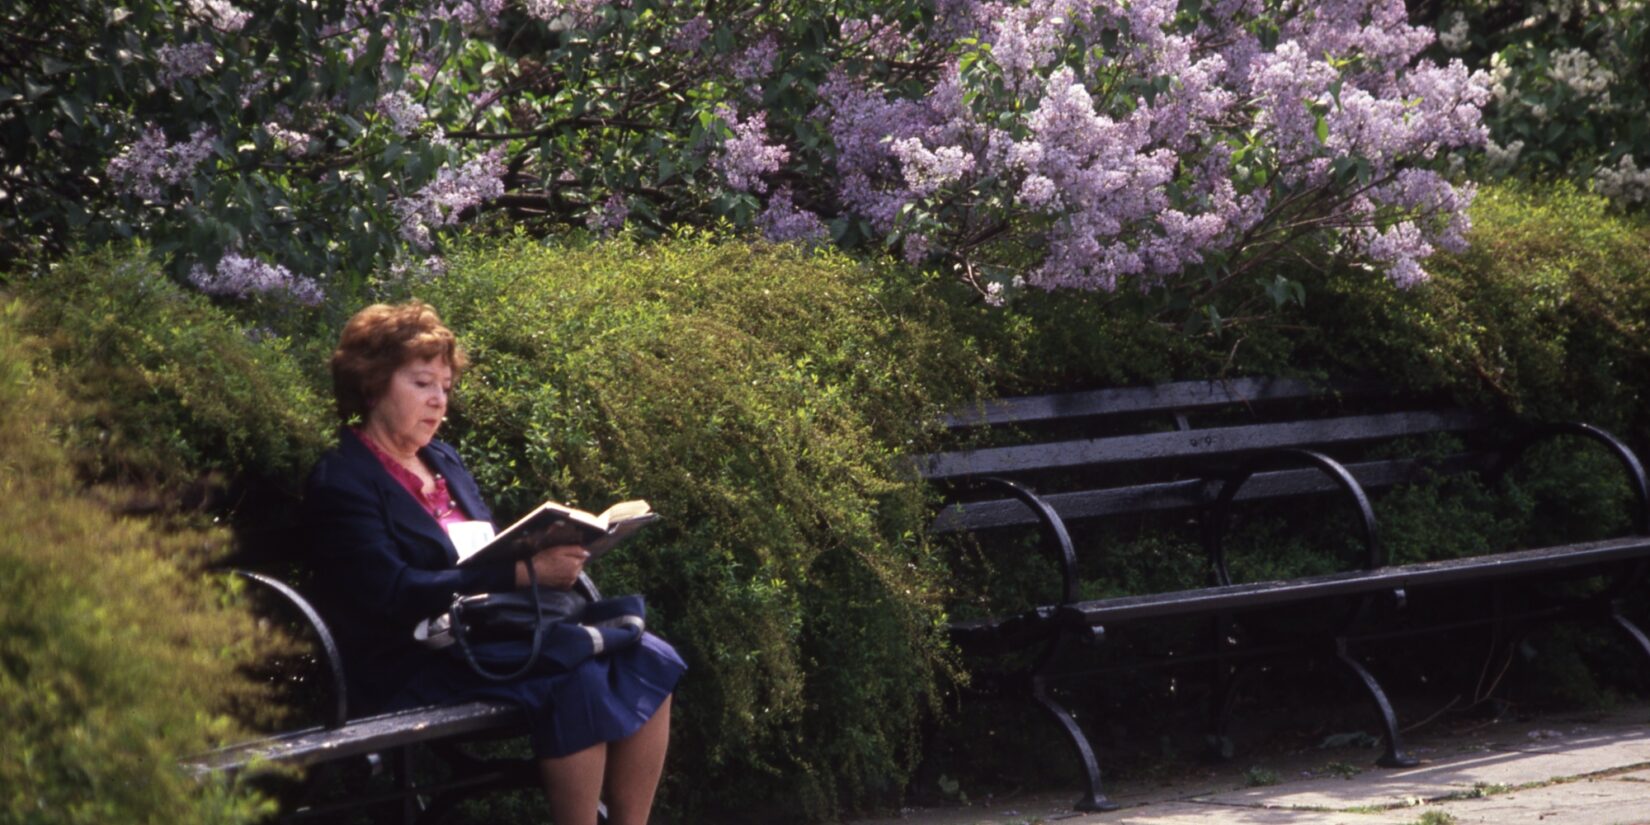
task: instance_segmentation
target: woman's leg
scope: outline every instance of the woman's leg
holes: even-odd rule
[[[546,795],[555,825],[596,825],[603,777],[607,769],[608,743],[600,743],[566,756],[539,760],[541,775]]]
[[[669,720],[672,697],[667,696],[656,712],[637,732],[626,738],[609,743],[605,780],[610,825],[644,825],[648,820],[664,763],[669,737]]]

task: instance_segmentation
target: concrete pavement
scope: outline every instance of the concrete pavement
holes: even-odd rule
[[[1415,735],[1409,750],[1423,762],[1411,769],[1373,768],[1373,750],[1344,748],[1287,754],[1261,764],[1238,763],[1153,785],[1123,784],[1107,790],[1124,809],[1095,815],[1070,810],[1076,791],[943,808],[909,809],[894,817],[862,821],[854,825],[1152,825],[1227,823],[1238,825],[1464,825],[1480,823],[1491,825],[1650,825],[1650,702],[1604,712],[1557,714],[1520,722],[1487,723],[1475,728]]]

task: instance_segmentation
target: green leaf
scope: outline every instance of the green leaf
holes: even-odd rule
[[[41,59],[42,72],[47,76],[54,76],[70,70],[74,68],[74,64],[60,60],[49,55],[44,55]]]
[[[66,95],[58,99],[58,107],[70,121],[77,126],[83,124],[84,112],[83,103],[76,97]]]

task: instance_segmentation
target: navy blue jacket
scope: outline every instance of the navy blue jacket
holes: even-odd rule
[[[309,476],[305,500],[306,526],[310,536],[307,549],[317,575],[315,592],[344,656],[352,716],[374,712],[438,654],[413,641],[412,630],[419,621],[445,611],[457,594],[507,591],[515,587],[513,562],[457,567],[457,552],[441,526],[388,471],[352,431],[340,430],[338,447],[324,454]],[[450,445],[434,440],[418,454],[436,472],[444,477],[455,502],[474,520],[492,520],[475,481]]]

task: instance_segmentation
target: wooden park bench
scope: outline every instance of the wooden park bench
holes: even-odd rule
[[[1650,497],[1642,464],[1627,446],[1605,431],[1580,423],[1528,428],[1450,406],[1414,408],[1371,383],[1319,387],[1301,381],[1247,378],[999,400],[958,411],[945,423],[959,434],[987,445],[919,457],[921,475],[947,488],[953,501],[936,518],[932,531],[979,533],[1036,526],[1043,548],[1057,560],[1063,584],[1059,595],[1012,611],[951,624],[952,639],[966,652],[1016,652],[1032,661],[1013,680],[1059,725],[1074,746],[1089,785],[1075,806],[1083,811],[1115,808],[1102,791],[1095,747],[1052,686],[1098,671],[1070,664],[1101,652],[1082,649],[1139,626],[1186,619],[1209,627],[1200,650],[1134,650],[1121,668],[1198,665],[1210,673],[1210,708],[1216,735],[1224,737],[1241,663],[1302,653],[1337,662],[1367,691],[1385,731],[1383,767],[1416,764],[1404,749],[1395,711],[1376,676],[1358,657],[1358,642],[1490,624],[1499,629],[1562,616],[1596,616],[1623,630],[1648,655],[1650,639],[1620,612],[1621,598],[1650,571]],[[1437,561],[1387,565],[1367,491],[1441,472],[1477,472],[1492,480],[1512,467],[1534,443],[1558,437],[1576,437],[1609,451],[1624,469],[1636,503],[1632,536]],[[1208,584],[1180,590],[1083,599],[1079,577],[1080,553],[1103,568],[1106,547],[1076,545],[1069,523],[1082,519],[1148,518],[1177,511],[1195,517],[1206,557]],[[1350,512],[1360,559],[1337,572],[1268,581],[1234,582],[1223,536],[1237,504],[1293,500],[1320,510]],[[1417,621],[1405,606],[1419,599],[1452,599],[1464,587],[1518,589],[1516,598],[1489,598],[1485,615],[1450,621]],[[1446,433],[1469,447],[1434,460],[1386,457],[1396,440],[1431,437]],[[1532,599],[1545,580],[1601,576],[1608,584],[1582,595],[1565,592]],[[1279,621],[1300,610],[1318,611],[1311,620]]]
[[[478,758],[461,747],[465,742],[526,736],[527,718],[513,705],[484,702],[425,707],[354,719],[348,706],[344,666],[332,633],[318,611],[290,584],[264,573],[237,571],[283,607],[278,612],[291,621],[299,635],[310,637],[315,660],[300,678],[321,682],[305,689],[322,699],[322,720],[317,724],[244,742],[185,760],[185,768],[197,774],[261,772],[268,768],[300,768],[304,774],[301,793],[283,805],[281,822],[334,821],[345,812],[367,810],[389,813],[407,825],[441,822],[461,800],[484,791],[540,787],[541,777],[536,761],[530,758]],[[373,789],[358,780],[388,772],[392,786]],[[601,597],[590,577],[582,574],[577,589],[593,600]],[[353,777],[328,776],[353,772]],[[430,761],[441,763],[432,771]]]

